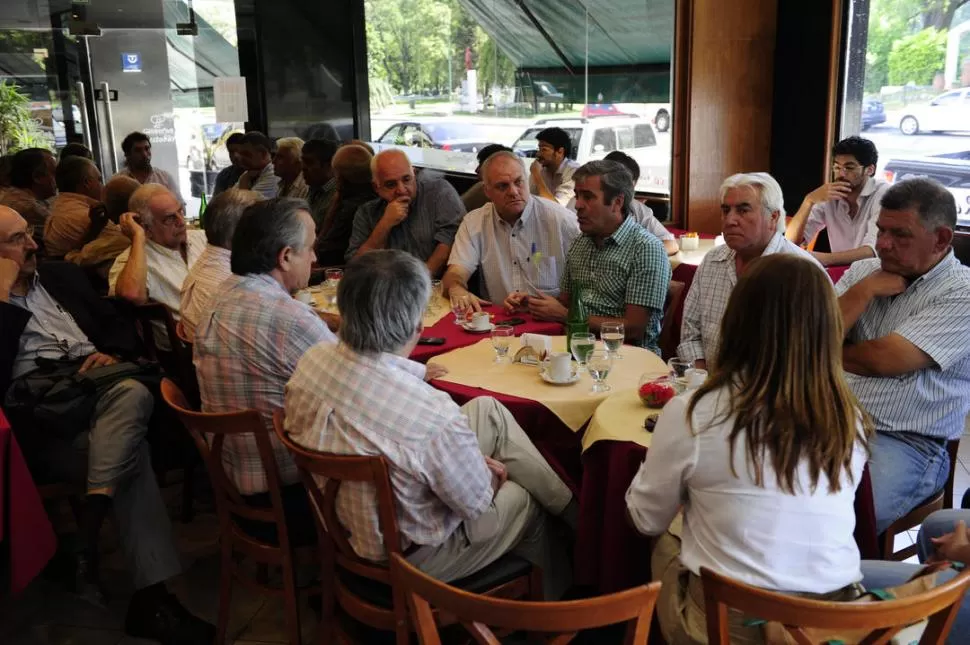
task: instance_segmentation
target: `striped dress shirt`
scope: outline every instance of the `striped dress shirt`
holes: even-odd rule
[[[895,377],[871,377],[846,373],[847,381],[862,405],[872,417],[877,431],[906,431],[943,439],[957,439],[962,433],[970,405],[970,268],[961,265],[951,250],[935,267],[912,282],[905,291],[897,296],[873,299],[847,336],[847,342],[858,343],[884,337],[893,333],[901,336],[930,356],[935,365]],[[881,268],[880,259],[873,258],[855,262],[835,287],[840,297],[851,287]]]
[[[731,294],[738,280],[735,251],[725,244],[715,247],[707,253],[696,272],[687,295],[684,306],[680,344],[678,348],[678,356],[692,363],[697,360],[703,359],[710,363],[716,358],[720,343],[720,332],[721,322]],[[762,256],[780,253],[799,255],[811,261],[823,270],[821,264],[810,254],[789,241],[780,233],[776,232],[763,252]]]
[[[193,340],[199,321],[207,310],[212,296],[217,292],[220,285],[231,275],[231,251],[208,243],[203,253],[190,270],[182,286],[180,301],[180,310],[182,327],[189,340]]]
[[[278,282],[268,275],[233,275],[223,282],[196,330],[193,357],[199,383],[203,411],[215,413],[254,409],[259,412],[266,426],[284,485],[298,482],[298,472],[285,447],[279,443],[272,428],[272,413],[283,406],[284,389],[299,360],[310,347],[321,342],[336,342],[335,336],[309,306],[294,299]],[[269,488],[255,441],[250,435],[236,435],[225,439],[224,452],[228,473],[242,495],[249,495],[264,492]]]

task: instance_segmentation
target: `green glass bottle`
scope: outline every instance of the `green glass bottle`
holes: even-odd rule
[[[198,213],[198,225],[200,229],[204,229],[204,213],[207,207],[207,200],[206,195],[203,191],[201,198],[200,205]]]
[[[567,316],[566,325],[566,332],[567,336],[566,345],[566,352],[572,352],[571,343],[572,335],[578,333],[589,333],[588,315],[584,304],[580,295],[579,283],[573,282],[570,286],[570,303]]]

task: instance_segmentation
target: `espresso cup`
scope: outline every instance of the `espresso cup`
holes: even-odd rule
[[[557,352],[550,354],[548,361],[548,375],[551,380],[561,382],[569,380],[572,374],[571,354],[566,352]]]
[[[490,318],[488,312],[477,312],[471,317],[470,326],[476,330],[483,330],[488,329],[490,322]]]

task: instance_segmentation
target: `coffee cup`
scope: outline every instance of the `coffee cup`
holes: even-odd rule
[[[311,293],[307,290],[300,290],[295,294],[296,299],[301,302],[308,305],[312,304],[312,297]]]
[[[708,372],[706,370],[699,368],[690,368],[685,371],[685,376],[688,389],[694,389],[700,387],[706,380],[708,376]]]
[[[548,365],[548,375],[551,380],[559,382],[568,381],[572,376],[571,354],[566,352],[557,352],[549,354]]]
[[[485,330],[489,328],[490,322],[490,315],[486,312],[476,312],[472,317],[468,325],[473,329],[478,330]]]

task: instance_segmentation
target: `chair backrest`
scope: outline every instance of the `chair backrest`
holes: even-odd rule
[[[709,645],[730,645],[727,616],[728,607],[738,610],[747,616],[781,624],[798,645],[819,645],[805,634],[804,629],[841,630],[870,630],[870,634],[862,643],[869,645],[886,645],[902,628],[928,618],[929,622],[920,641],[920,645],[942,645],[956,617],[960,602],[970,583],[970,570],[965,571],[955,578],[920,594],[902,599],[874,602],[835,602],[814,600],[776,593],[735,581],[702,567],[701,574],[704,591]]]
[[[672,280],[669,284],[666,298],[661,330],[658,342],[663,358],[666,360],[675,356],[679,342],[679,327],[678,312],[681,308],[685,287],[683,282]]]
[[[156,341],[154,330],[164,331],[171,351],[176,364],[181,364],[187,351],[179,339],[176,328],[176,324],[171,312],[165,305],[154,301],[149,301],[134,307],[134,314],[136,321],[140,324],[144,342],[148,351],[149,358],[159,361],[160,355]],[[166,369],[172,366],[163,365]]]
[[[338,517],[336,505],[338,492],[343,482],[361,482],[373,484],[377,496],[379,524],[388,557],[401,551],[395,504],[387,464],[382,456],[351,456],[323,453],[306,448],[294,442],[285,429],[283,410],[277,410],[273,415],[274,429],[280,441],[286,446],[294,460],[313,506],[317,523],[317,533],[321,540],[329,540],[329,544],[321,544],[322,549],[333,549],[336,563],[354,573],[390,584],[389,569],[357,556]],[[322,492],[314,476],[325,478],[326,483]]]
[[[181,320],[175,324],[176,335],[184,349],[176,355],[178,373],[177,378],[182,387],[183,391],[193,408],[201,405],[198,380],[193,360],[193,342],[188,337]]]
[[[281,480],[271,441],[271,435],[258,412],[252,409],[227,413],[203,413],[192,409],[180,388],[171,379],[163,378],[161,385],[162,397],[177,415],[192,437],[207,469],[212,487],[223,536],[231,526],[233,538],[261,547],[281,548],[287,553],[290,549],[290,542],[281,499]],[[266,477],[271,505],[267,508],[256,507],[246,502],[226,471],[223,461],[223,453],[226,437],[251,434],[254,438]],[[269,544],[251,537],[243,530],[237,528],[234,516],[257,522],[276,524],[278,544]]]
[[[957,468],[960,439],[947,441],[947,449],[950,459],[950,467],[947,481],[944,490],[944,508],[948,509],[953,507],[955,475]]]
[[[625,645],[645,645],[648,639],[652,614],[660,588],[660,582],[643,585],[612,594],[581,600],[554,602],[515,601],[471,593],[446,584],[420,571],[398,553],[391,557],[391,568],[395,586],[402,588],[408,602],[413,626],[422,645],[441,645],[432,608],[455,618],[468,630],[475,642],[484,645],[499,645],[499,641],[488,627],[495,627],[514,631],[543,632],[557,635],[551,642],[558,645],[568,643],[582,630],[627,622]]]

